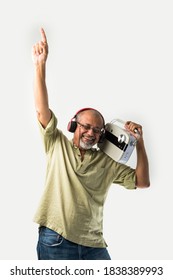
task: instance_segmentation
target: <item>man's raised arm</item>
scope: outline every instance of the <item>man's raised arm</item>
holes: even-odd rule
[[[139,135],[137,136],[138,140],[136,145],[137,157],[137,163],[135,171],[136,171],[136,187],[140,188],[149,187],[150,185],[149,166],[147,155],[144,144],[142,127],[141,125],[128,121],[125,126],[128,131],[134,136]],[[138,132],[137,134],[133,131],[135,131],[136,128]]]
[[[46,84],[46,62],[48,54],[48,47],[47,40],[45,32],[43,28],[41,28],[41,41],[35,44],[32,48],[32,57],[34,65],[34,93],[35,105],[38,119],[43,126],[44,127],[46,127],[51,117],[51,112],[49,108],[48,96]]]

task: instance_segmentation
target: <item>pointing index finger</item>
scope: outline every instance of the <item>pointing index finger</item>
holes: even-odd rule
[[[47,43],[47,40],[45,32],[43,28],[41,28],[41,38],[43,43]]]

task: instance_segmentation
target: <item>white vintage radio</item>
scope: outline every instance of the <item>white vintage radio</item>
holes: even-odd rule
[[[136,145],[137,139],[124,128],[125,122],[119,119],[117,119],[109,123],[107,123],[105,127],[105,135],[104,140],[100,143],[98,145],[100,149],[114,160],[118,162],[123,163],[125,164],[129,159]],[[135,133],[139,134],[137,130],[135,130]]]

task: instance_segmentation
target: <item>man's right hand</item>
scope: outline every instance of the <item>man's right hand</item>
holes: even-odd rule
[[[35,44],[32,48],[32,58],[33,62],[36,66],[38,65],[46,62],[48,54],[48,47],[47,40],[45,32],[43,28],[42,27],[40,31],[41,33],[41,41]]]

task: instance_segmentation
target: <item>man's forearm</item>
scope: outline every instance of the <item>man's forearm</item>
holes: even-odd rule
[[[144,144],[142,137],[138,142],[136,146],[137,154],[137,158],[136,175],[136,186],[139,187],[143,188],[144,187],[148,187],[150,186],[149,171],[149,165],[147,156]]]
[[[34,90],[35,106],[37,113],[38,118],[41,123],[45,126],[46,126],[48,121],[50,118],[51,114],[49,108],[48,96],[46,84],[46,64],[44,63],[40,63],[40,64],[35,66],[34,79]]]
[[[42,65],[36,65],[34,71],[35,69],[34,76],[34,94],[36,111],[39,113],[44,113],[44,110],[48,108],[49,107],[48,102],[48,96],[45,77],[46,75],[46,68],[45,63],[40,64]]]

